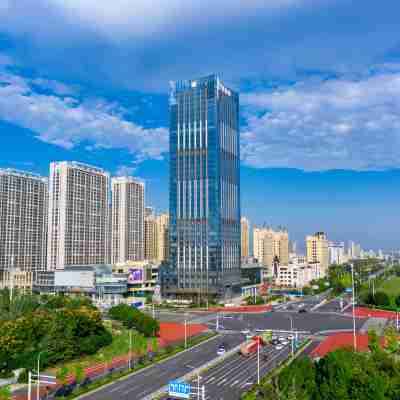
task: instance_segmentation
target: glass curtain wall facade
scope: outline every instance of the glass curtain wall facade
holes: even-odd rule
[[[170,267],[174,278],[167,284],[166,293],[205,296],[211,295],[224,296],[240,284],[241,240],[239,118],[239,97],[237,93],[225,87],[217,76],[213,75],[201,79],[175,82],[171,82],[170,105]]]

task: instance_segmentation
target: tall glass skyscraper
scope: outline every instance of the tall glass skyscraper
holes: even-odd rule
[[[170,269],[172,278],[168,279],[163,288],[165,294],[174,294],[179,297],[190,296],[224,296],[240,285],[241,240],[240,185],[239,95],[225,86],[216,75],[212,75],[204,78],[186,81],[172,82],[170,96]]]

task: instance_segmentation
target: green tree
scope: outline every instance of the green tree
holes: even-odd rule
[[[398,308],[400,308],[400,295],[398,295],[395,299],[395,303]]]
[[[385,336],[386,348],[389,353],[398,353],[400,348],[399,343],[399,339],[398,334],[395,328],[393,327],[389,327],[385,329]]]
[[[74,374],[76,383],[78,384],[82,383],[85,378],[85,372],[84,368],[80,365],[77,365],[74,370]]]
[[[65,366],[63,366],[58,370],[56,375],[57,381],[61,383],[62,385],[66,385],[68,382],[69,369]]]
[[[11,391],[10,386],[7,385],[0,388],[0,400],[10,400],[12,399],[12,395]]]
[[[379,338],[375,330],[372,329],[368,331],[368,346],[371,352],[376,352],[380,350]]]
[[[379,291],[375,293],[374,300],[374,304],[377,306],[389,306],[390,304],[390,299],[388,295],[385,292]]]

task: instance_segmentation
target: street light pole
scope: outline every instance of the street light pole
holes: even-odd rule
[[[257,383],[259,386],[260,382],[260,339],[258,336],[257,341]]]
[[[28,400],[31,400],[31,392],[32,374],[30,370],[28,373]]]
[[[353,343],[354,349],[356,352],[357,347],[356,336],[356,332],[355,313],[355,294],[354,275],[354,263],[351,263],[351,267],[352,285],[352,308],[353,328]]]
[[[185,344],[185,350],[187,347],[187,318],[185,313],[184,328]]]
[[[37,360],[37,400],[40,400],[40,357],[43,352],[42,350],[41,352],[39,352]]]
[[[289,316],[290,322],[290,326],[291,334],[293,337],[293,317],[291,316]],[[294,337],[291,341],[291,348],[292,358],[294,355]]]
[[[130,371],[131,368],[132,352],[132,330],[130,330],[129,333],[129,358],[128,367]]]
[[[9,274],[10,283],[9,300],[11,306],[11,304],[13,299],[14,281],[15,277],[14,264],[14,256],[12,256],[11,259],[11,266]]]

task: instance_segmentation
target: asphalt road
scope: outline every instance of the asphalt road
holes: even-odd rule
[[[289,331],[291,327],[290,317],[293,321],[293,327],[295,330],[307,332],[314,334],[326,330],[333,330],[352,329],[352,319],[348,316],[329,313],[317,313],[279,312],[271,312],[260,314],[251,314],[231,315],[233,318],[225,318],[220,320],[220,329],[239,331],[247,329],[251,331],[258,329],[265,329]],[[356,322],[357,329],[360,329],[367,319],[357,319]]]
[[[200,386],[205,385],[205,396],[206,400],[238,400],[242,394],[257,382],[257,352],[247,357],[238,354],[234,354],[219,364],[211,368],[201,375]],[[260,376],[262,377],[274,368],[282,361],[286,359],[290,352],[289,344],[280,350],[276,350],[273,346],[268,345],[260,349]],[[191,383],[193,389],[196,391],[197,381],[195,378]],[[161,399],[169,399],[169,396],[165,396]]]
[[[228,335],[223,335],[201,344],[193,349],[180,354],[173,358],[160,363],[127,378],[99,390],[94,393],[81,397],[88,400],[108,400],[112,399],[125,400],[140,400],[159,389],[170,381],[178,378],[189,372],[194,368],[200,367],[209,361],[217,357],[217,349],[219,344],[224,342],[227,350],[232,348],[239,344],[244,340],[242,335],[238,334],[230,334]]]

